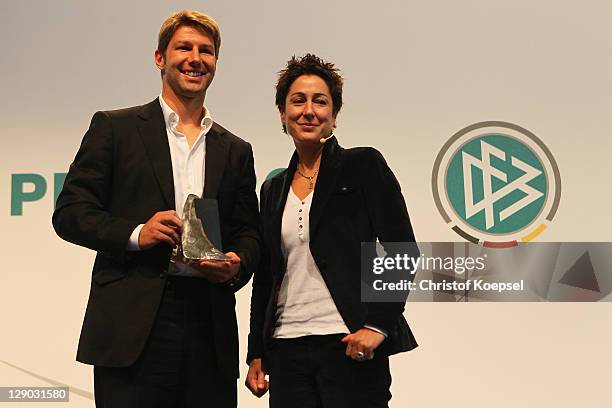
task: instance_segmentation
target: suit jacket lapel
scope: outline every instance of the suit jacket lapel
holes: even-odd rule
[[[229,146],[227,140],[223,136],[223,131],[218,125],[214,124],[206,136],[205,178],[203,198],[216,198],[222,178],[229,151]]]
[[[280,213],[281,217],[285,206],[287,198],[295,172],[297,167],[298,159],[297,152],[294,152],[292,156],[284,176],[281,180],[281,190],[280,194],[275,203],[274,211],[275,215]]]
[[[320,167],[310,211],[309,218],[310,236],[311,242],[314,237],[325,206],[331,195],[338,176],[340,165],[340,155],[342,148],[339,146],[335,137],[327,141],[323,149]]]
[[[161,191],[169,208],[175,209],[174,184],[170,151],[163,114],[158,98],[144,106],[138,116],[143,120],[138,124],[139,133],[152,166]]]
[[[274,189],[273,201],[271,201],[272,208],[271,215],[271,221],[272,235],[274,240],[273,244],[273,248],[278,248],[279,254],[281,253],[281,242],[282,218],[287,199],[298,161],[297,152],[294,152],[284,175],[277,183]],[[281,260],[282,260],[282,255],[280,255]]]
[[[287,196],[291,187],[291,181],[293,180],[293,176],[297,167],[298,159],[297,152],[294,151],[284,176],[280,181],[280,186],[275,189],[278,195],[275,199],[272,213],[274,216],[272,222],[275,240],[278,248],[280,248],[281,236],[281,226],[283,218],[283,212],[285,209],[285,205],[287,202]]]

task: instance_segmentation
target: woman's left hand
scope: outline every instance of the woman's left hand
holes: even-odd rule
[[[346,350],[346,355],[351,358],[357,361],[370,360],[374,357],[374,351],[385,339],[384,335],[375,331],[366,328],[362,328],[357,331],[344,337],[341,341],[347,345]]]

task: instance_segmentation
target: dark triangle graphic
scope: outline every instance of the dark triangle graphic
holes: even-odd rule
[[[600,290],[590,257],[588,250],[568,269],[559,281],[559,283],[565,284],[571,286],[593,291],[600,292]]]

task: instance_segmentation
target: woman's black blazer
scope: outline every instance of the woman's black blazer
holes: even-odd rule
[[[418,345],[403,316],[404,302],[384,303],[369,303],[361,301],[361,242],[414,242],[414,237],[405,203],[397,180],[380,153],[372,148],[364,147],[345,149],[338,145],[336,138],[332,137],[325,144],[310,211],[310,250],[339,312],[350,331],[354,332],[366,324],[383,329],[388,333],[388,337],[377,350],[388,355],[412,349]],[[290,186],[297,166],[297,156],[295,152],[287,169],[264,183],[261,188],[260,205],[264,241],[263,260],[254,277],[247,363],[254,358],[265,358],[274,327],[278,292],[286,269],[281,247],[281,228],[282,216]]]

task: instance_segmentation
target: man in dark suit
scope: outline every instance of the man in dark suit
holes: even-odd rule
[[[95,114],[67,176],[53,216],[54,229],[63,239],[97,251],[90,293],[76,360],[94,365],[94,386],[97,407],[235,407],[238,370],[238,344],[234,293],[248,281],[259,258],[258,215],[252,147],[214,122],[204,104],[205,94],[214,77],[220,44],[219,28],[213,19],[199,12],[183,11],[169,16],[161,27],[155,61],[162,74],[162,92],[160,97],[145,105]],[[218,201],[223,250],[232,260],[225,262],[202,261],[194,265],[170,263],[172,251],[180,242],[182,225],[180,215],[185,198],[191,193]]]

